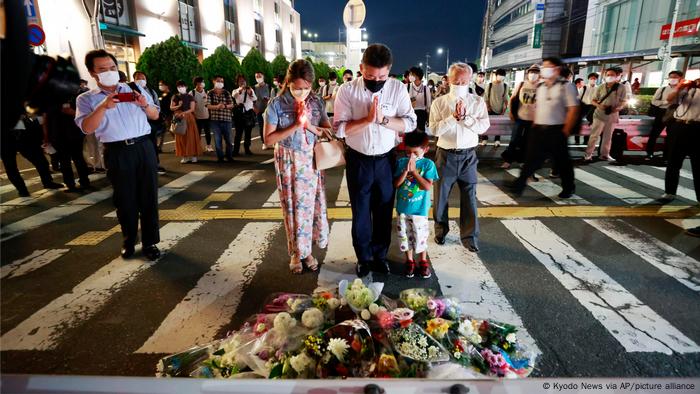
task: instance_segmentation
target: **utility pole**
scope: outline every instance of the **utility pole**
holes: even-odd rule
[[[430,56],[429,53],[426,53],[426,76],[429,75],[430,70],[429,67],[429,60]]]
[[[664,56],[662,66],[662,79],[665,78],[669,71],[668,68],[670,67],[673,42],[673,37],[677,20],[679,10],[680,6],[682,0],[676,0],[669,36],[668,42]]]
[[[446,66],[445,73],[446,75],[449,69],[450,61],[450,54],[449,56],[450,51],[449,48],[447,48],[446,53]]]

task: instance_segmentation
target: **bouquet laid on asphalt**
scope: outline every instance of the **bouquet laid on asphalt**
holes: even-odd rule
[[[157,375],[163,377],[304,379],[309,378],[379,377],[385,378],[458,376],[481,377],[527,377],[534,369],[534,357],[516,340],[517,327],[484,319],[476,319],[463,315],[458,300],[438,296],[431,289],[411,289],[402,292],[396,301],[381,295],[383,283],[365,284],[358,279],[352,282],[341,281],[338,293],[322,292],[311,295],[285,293],[274,294],[267,299],[259,314],[251,316],[239,329],[220,340],[163,358],[158,362]]]

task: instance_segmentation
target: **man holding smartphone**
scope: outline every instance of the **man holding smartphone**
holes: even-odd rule
[[[156,120],[159,115],[159,108],[148,95],[142,95],[132,90],[128,85],[120,84],[116,58],[111,54],[103,50],[94,50],[86,53],[85,64],[92,77],[96,80],[98,87],[82,94],[77,98],[75,122],[85,134],[93,134],[104,146],[104,154],[108,177],[114,189],[114,203],[124,239],[120,255],[125,259],[133,256],[138,235],[138,224],[140,218],[141,226],[141,240],[144,256],[153,261],[160,257],[160,252],[157,246],[159,240],[157,162],[155,151],[149,136],[151,128],[147,120]]]

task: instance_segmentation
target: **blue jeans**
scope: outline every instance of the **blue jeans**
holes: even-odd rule
[[[222,136],[226,143],[226,159],[232,160],[231,130],[231,122],[221,121],[210,121],[209,126],[214,135],[216,152],[218,160],[224,160],[224,151],[222,145]]]

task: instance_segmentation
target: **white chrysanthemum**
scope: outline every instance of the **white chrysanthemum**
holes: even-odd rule
[[[465,337],[469,337],[474,334],[474,330],[471,321],[467,320],[461,321],[458,327],[458,333],[463,336]]]
[[[285,312],[281,312],[275,316],[274,323],[274,328],[280,331],[285,332],[292,328],[296,326],[297,322],[289,313]]]
[[[290,365],[297,373],[301,373],[307,370],[310,366],[313,361],[305,352],[299,354],[290,358]]]
[[[344,362],[344,358],[347,353],[350,346],[345,339],[339,338],[331,338],[328,344],[328,348],[330,351],[339,361]]]
[[[365,309],[364,308],[361,312],[361,318],[364,320],[368,320],[371,318],[371,314],[369,310]]]
[[[356,278],[353,282],[351,288],[354,289],[358,289],[365,285],[364,284],[360,278]]]
[[[317,308],[310,308],[303,313],[301,319],[303,326],[312,329],[318,328],[323,325],[324,319],[323,313]]]
[[[376,315],[379,311],[379,306],[375,303],[371,303],[369,306],[369,311],[372,315]]]
[[[347,299],[345,298],[341,298],[340,301],[341,305],[345,306],[346,304],[347,306]]]
[[[337,309],[340,305],[340,300],[339,300],[336,298],[332,298],[328,300],[328,304],[329,308],[333,310]]]
[[[515,333],[511,333],[507,335],[505,339],[506,339],[506,341],[512,344],[516,342],[516,335]]]
[[[471,343],[476,344],[480,344],[482,341],[482,337],[478,334],[474,333],[476,334],[473,334],[468,338]]]

